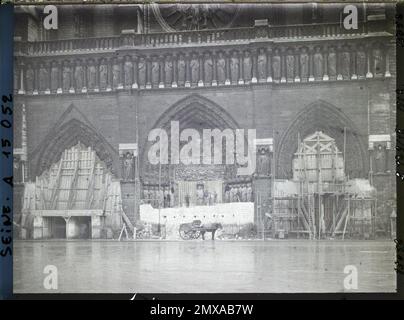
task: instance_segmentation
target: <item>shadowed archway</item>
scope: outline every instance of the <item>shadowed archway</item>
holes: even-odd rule
[[[308,136],[316,131],[321,131],[335,139],[338,149],[344,151],[344,128],[346,128],[346,147],[345,162],[346,166],[345,171],[351,178],[366,178],[368,170],[368,157],[366,147],[366,135],[361,134],[351,119],[350,119],[340,110],[334,106],[324,101],[320,100],[305,107],[295,118],[276,143],[276,161],[277,177],[282,178],[292,178],[292,158],[297,149],[299,135],[301,140]]]

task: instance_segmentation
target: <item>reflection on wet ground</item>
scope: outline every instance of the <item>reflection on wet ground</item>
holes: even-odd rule
[[[358,271],[358,288],[357,292],[394,292],[396,287],[396,279],[394,270],[395,248],[393,241],[312,241],[302,240],[256,241],[149,241],[125,242],[91,241],[19,241],[14,244],[14,293],[60,292],[79,293],[104,293],[127,292],[160,293],[173,292],[177,293],[194,292],[206,293],[227,292],[344,292],[344,268],[347,264],[356,266]],[[55,265],[58,269],[58,290],[50,291],[43,288],[44,275],[43,271],[46,265]]]

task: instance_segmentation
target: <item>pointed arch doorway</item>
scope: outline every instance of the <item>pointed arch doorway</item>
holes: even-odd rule
[[[245,179],[236,176],[237,166],[223,164],[204,164],[202,140],[200,143],[200,159],[199,164],[175,164],[171,162],[171,151],[172,143],[171,126],[173,121],[177,122],[179,134],[185,129],[192,128],[198,132],[201,140],[205,129],[218,129],[222,131],[229,128],[233,132],[240,127],[230,114],[217,104],[208,99],[198,95],[192,95],[174,104],[156,122],[153,128],[160,128],[168,134],[168,164],[162,165],[152,165],[147,156],[153,143],[146,141],[143,147],[142,158],[141,178],[143,183],[143,199],[155,207],[169,194],[170,202],[164,201],[163,206],[188,206],[208,204],[222,202],[224,190],[227,183]],[[227,139],[223,139],[222,150],[222,156],[226,156]],[[179,151],[184,145],[188,142],[179,142]]]

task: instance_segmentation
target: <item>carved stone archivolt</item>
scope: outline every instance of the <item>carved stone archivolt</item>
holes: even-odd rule
[[[19,71],[22,67],[22,81],[16,82],[16,91],[29,93],[69,93],[92,92],[126,89],[134,89],[171,88],[191,86],[233,85],[268,82],[301,82],[335,80],[346,80],[390,76],[388,50],[379,43],[373,44],[347,44],[335,45],[298,46],[288,47],[283,46],[253,47],[249,46],[223,50],[207,49],[200,51],[171,51],[148,55],[138,55],[130,54],[120,57],[115,56],[95,58],[91,56],[83,56],[79,58],[59,60],[50,58],[38,61],[29,58],[15,68]]]

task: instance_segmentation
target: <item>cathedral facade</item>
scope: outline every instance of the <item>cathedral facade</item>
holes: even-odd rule
[[[278,237],[295,230],[308,231],[312,237],[346,231],[347,221],[356,199],[361,197],[370,200],[361,206],[370,209],[369,219],[381,218],[379,224],[372,220],[370,233],[374,235],[390,222],[395,199],[394,153],[395,143],[395,49],[393,22],[394,7],[387,5],[358,5],[358,27],[345,29],[342,22],[344,5],[294,5],[187,5],[169,4],[164,5],[134,5],[58,6],[58,30],[46,30],[43,26],[44,15],[41,6],[21,6],[16,14],[14,87],[15,91],[15,210],[22,238],[69,237],[112,238],[125,225],[132,228],[144,219],[141,208],[157,209],[189,208],[240,203],[241,213],[251,204],[253,225],[266,227],[265,218],[270,216]],[[172,122],[178,123],[179,134],[190,128],[202,135],[203,130],[254,130],[255,171],[248,175],[238,175],[239,163],[217,164],[202,161],[190,164],[178,163],[152,164],[148,154],[154,143],[148,138],[152,130],[158,128],[166,132],[172,146]],[[354,191],[354,183],[369,186],[369,192]],[[172,213],[167,212],[156,221],[161,236],[160,224]],[[226,136],[221,146],[224,156],[230,139]],[[286,215],[280,211],[284,203],[289,208]],[[188,141],[180,140],[178,153]],[[308,194],[313,194],[313,209]],[[327,218],[327,210],[336,212]],[[310,182],[315,190],[310,193]],[[286,187],[289,182],[296,187]]]

